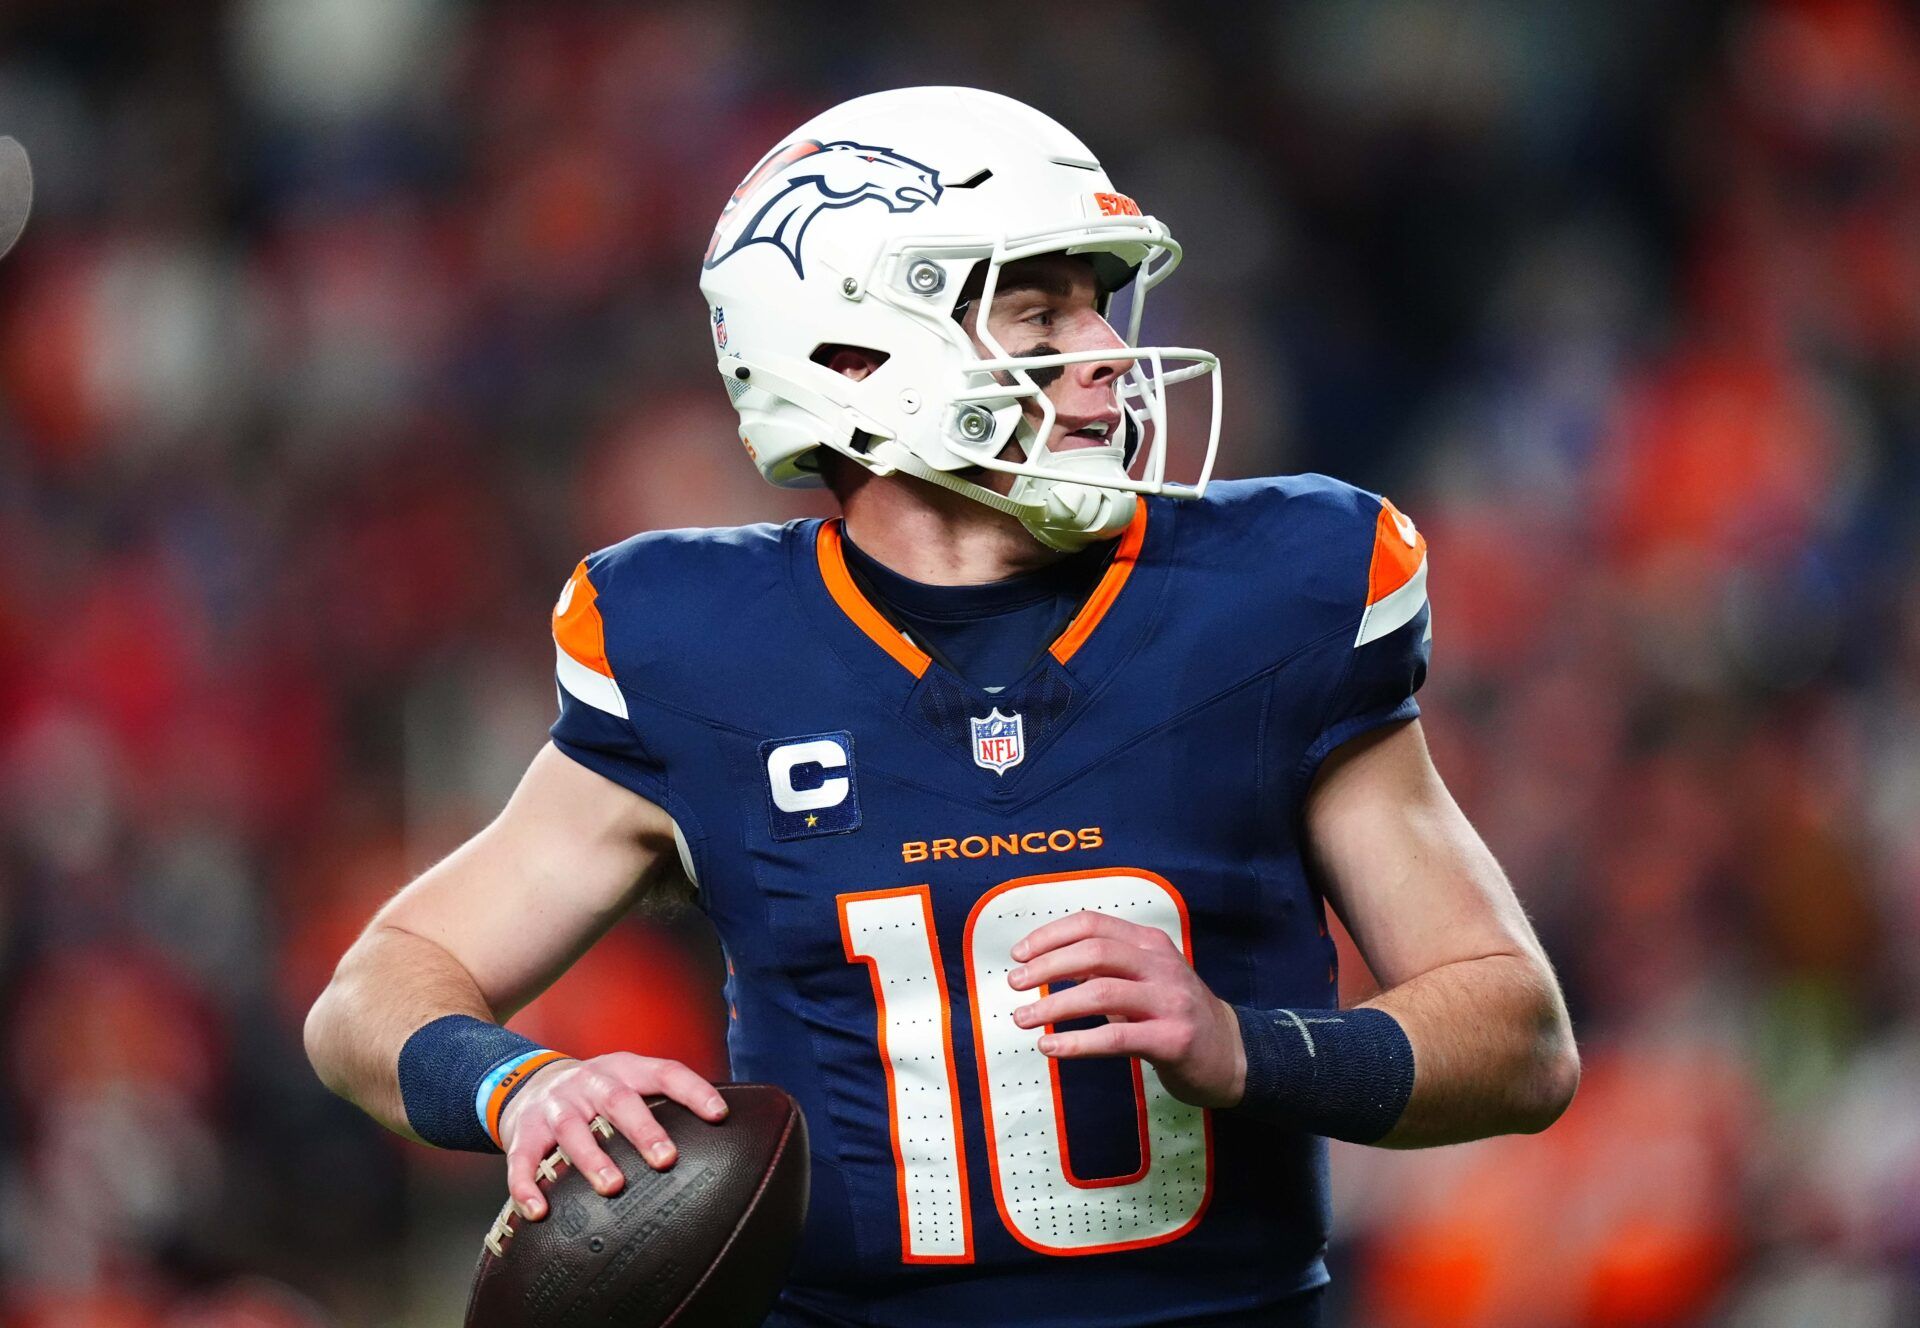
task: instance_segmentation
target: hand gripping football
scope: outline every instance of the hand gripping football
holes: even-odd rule
[[[663,1097],[647,1103],[678,1149],[677,1161],[663,1173],[649,1168],[632,1145],[601,1118],[593,1123],[607,1152],[626,1177],[624,1189],[609,1198],[599,1195],[558,1150],[537,1171],[549,1208],[542,1222],[528,1223],[509,1202],[486,1235],[466,1314],[466,1328],[656,1328],[740,1328],[761,1323],[786,1279],[808,1203],[809,1159],[806,1123],[794,1099],[769,1084],[722,1085],[730,1113],[715,1125]]]

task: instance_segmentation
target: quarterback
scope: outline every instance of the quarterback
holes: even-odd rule
[[[504,1151],[512,1200],[538,1220],[537,1160],[557,1143],[609,1194],[625,1183],[588,1128],[602,1114],[660,1168],[674,1153],[642,1098],[661,1093],[712,1119],[724,1110],[712,1086],[685,1066],[634,1051],[577,1060],[500,1028],[644,893],[688,881],[726,951],[732,1073],[794,1093],[812,1129],[813,1199],[800,1260],[771,1322],[784,1325],[1262,1325],[1318,1323],[1329,1226],[1326,1138],[1407,1149],[1546,1128],[1574,1095],[1580,1062],[1554,975],[1500,870],[1435,773],[1416,716],[1431,643],[1426,542],[1411,520],[1378,496],[1317,475],[1209,484],[1222,413],[1216,356],[1141,342],[1146,299],[1181,257],[1167,226],[1117,188],[1080,140],[1031,107],[969,88],[913,88],[863,97],[826,111],[775,146],[728,200],[701,264],[710,335],[747,455],[775,485],[828,485],[842,515],[775,526],[645,533],[582,560],[555,605],[559,720],[499,818],[389,901],[350,950],[307,1021],[307,1048],[322,1079],[394,1129],[439,1146]],[[1344,921],[1384,989],[1361,1007],[1338,1009],[1328,906]],[[1192,483],[1167,478],[1171,389],[1194,396],[1192,454],[1205,456]]]

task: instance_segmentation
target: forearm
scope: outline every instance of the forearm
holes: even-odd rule
[[[491,1021],[495,1017],[468,971],[438,944],[400,928],[377,923],[347,953],[329,986],[307,1015],[305,1047],[316,1073],[329,1089],[360,1107],[387,1127],[413,1140],[420,1138],[409,1125],[398,1082],[398,1055],[409,1037],[423,1025],[448,1014],[463,1014]]]
[[[1499,954],[1442,965],[1380,993],[1362,1005],[1386,1011],[1401,1023],[1413,1048],[1415,1068],[1413,1092],[1397,1122],[1377,1147],[1420,1148],[1468,1141],[1499,1134],[1538,1132],[1554,1122],[1571,1100],[1579,1079],[1579,1064],[1564,1003],[1545,960],[1517,954]]]
[[[1564,1111],[1579,1081],[1579,1063],[1566,1010],[1550,965],[1503,871],[1433,768],[1417,721],[1365,735],[1337,750],[1321,768],[1306,813],[1316,879],[1385,990],[1363,1004],[1391,1017],[1415,1072],[1391,1129],[1365,1142],[1404,1149],[1545,1129]]]

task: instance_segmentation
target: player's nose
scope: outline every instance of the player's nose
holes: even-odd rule
[[[1111,388],[1133,363],[1131,356],[1120,354],[1111,359],[1094,359],[1067,366],[1069,379],[1075,386],[1090,389]],[[1128,351],[1126,343],[1099,314],[1090,314],[1075,330],[1074,344],[1062,348],[1075,351],[1101,350]]]

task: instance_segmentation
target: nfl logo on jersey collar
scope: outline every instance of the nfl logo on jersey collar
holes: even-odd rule
[[[996,707],[984,718],[970,718],[973,760],[976,765],[1000,774],[1021,763],[1025,754],[1023,718],[1021,714],[1004,715]]]

